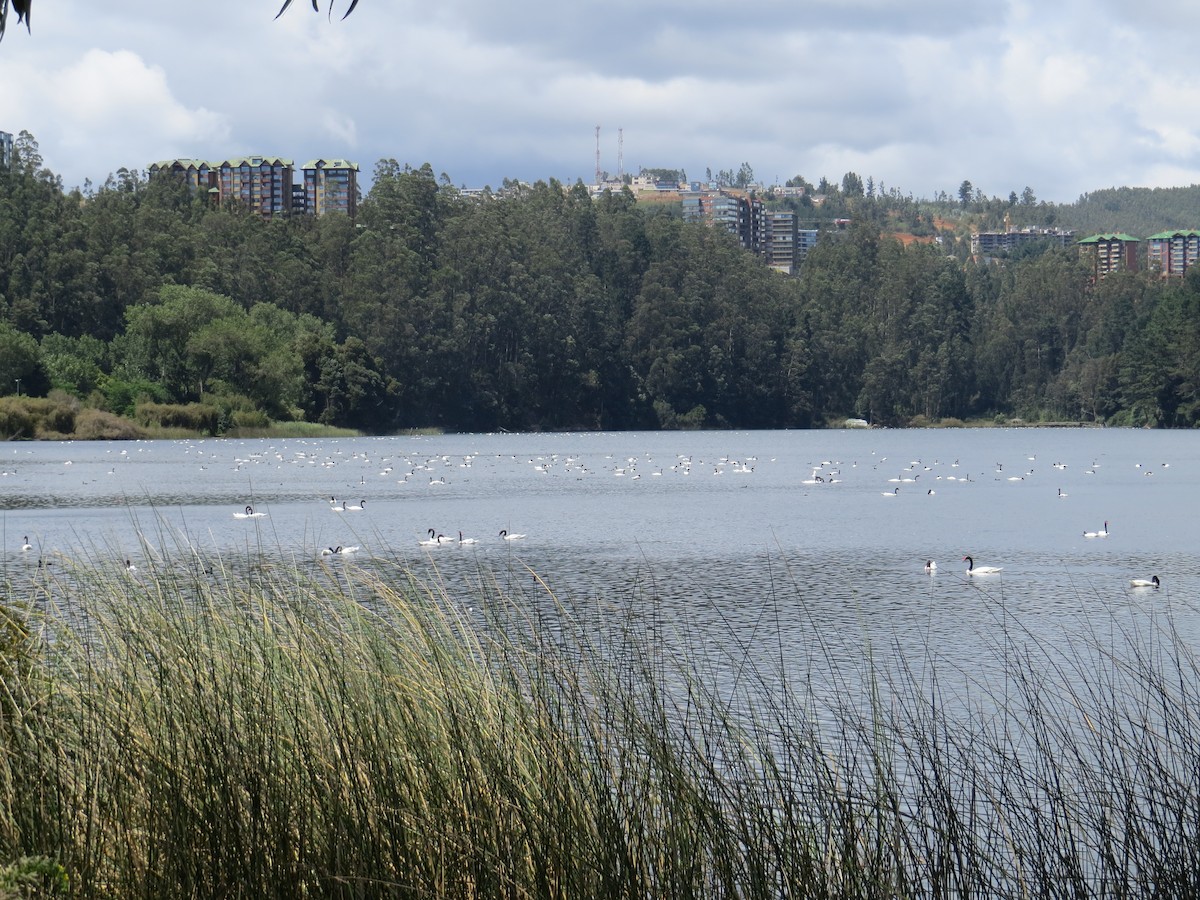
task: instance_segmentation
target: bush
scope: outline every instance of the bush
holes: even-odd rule
[[[134,440],[146,437],[146,433],[132,422],[105,411],[94,409],[83,409],[76,418],[74,438],[82,440]]]
[[[217,433],[220,411],[212,405],[199,403],[183,404],[166,404],[151,402],[141,402],[135,406],[134,418],[137,423],[146,427],[155,426],[163,428],[182,428],[213,435]]]
[[[70,436],[74,429],[75,417],[79,408],[79,401],[60,391],[54,391],[49,398],[23,397],[10,397],[0,398],[0,435],[8,439],[59,438]]]
[[[35,418],[25,399],[14,397],[0,397],[0,437],[6,440],[21,439],[31,439],[35,437]]]
[[[260,410],[255,409],[253,410],[237,410],[233,412],[232,419],[232,424],[234,428],[265,428],[270,424],[270,420],[266,413]]]

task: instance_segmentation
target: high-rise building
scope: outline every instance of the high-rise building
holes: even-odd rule
[[[151,177],[164,172],[182,178],[195,192],[208,191],[222,205],[237,203],[266,218],[292,213],[321,215],[327,212],[343,212],[352,216],[356,214],[358,197],[357,164],[344,160],[314,160],[304,164],[300,181],[295,180],[292,160],[279,157],[252,156],[218,161],[179,159],[157,162],[148,166]]]
[[[736,236],[744,248],[755,253],[761,253],[765,236],[765,212],[762,202],[756,198],[736,191],[718,190],[689,192],[681,196],[683,216],[686,221],[702,222],[725,230]]]
[[[1200,261],[1200,231],[1194,230],[1161,232],[1147,238],[1147,266],[1152,271],[1156,271],[1163,277],[1182,277],[1190,267]]]
[[[1042,242],[1060,247],[1066,247],[1074,237],[1075,231],[1052,228],[1046,229],[1034,228],[1028,228],[1019,230],[1008,230],[1001,232],[980,232],[971,234],[971,253],[976,256],[990,256],[1003,252],[1011,251],[1019,246],[1037,242]]]
[[[798,263],[797,252],[797,222],[795,212],[788,210],[772,210],[765,213],[766,234],[763,252],[765,261],[769,267],[786,274],[794,274]]]
[[[0,131],[0,171],[7,171],[11,168],[13,155],[13,136],[11,133]]]
[[[252,212],[269,219],[290,212],[292,204],[292,161],[278,157],[251,156],[214,162],[195,159],[180,159],[157,162],[150,165],[148,170],[152,177],[161,173],[170,174],[180,177],[195,191],[207,191],[223,205],[239,203]]]
[[[358,189],[357,182],[358,164],[342,159],[327,160],[317,159],[305,163],[302,167],[305,200],[304,211],[309,214],[320,215],[332,212],[338,212],[354,216],[357,210]]]
[[[235,201],[239,202],[252,212],[270,218],[291,212],[293,172],[293,160],[277,157],[253,156],[221,161],[215,166],[222,205]]]
[[[1137,271],[1140,240],[1127,234],[1119,233],[1109,233],[1096,235],[1080,240],[1078,244],[1082,256],[1089,259],[1095,279],[1103,278],[1116,271]]]

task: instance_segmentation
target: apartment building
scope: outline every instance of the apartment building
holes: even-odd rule
[[[1078,246],[1082,257],[1088,260],[1093,272],[1093,279],[1099,279],[1117,271],[1137,271],[1140,240],[1122,232],[1096,235],[1080,240]]]
[[[742,192],[725,190],[685,192],[681,197],[683,216],[686,221],[702,222],[725,230],[736,236],[744,248],[755,253],[762,253],[765,239],[766,223],[764,206],[760,200]]]
[[[1175,277],[1182,277],[1190,267],[1200,260],[1200,231],[1194,230],[1161,232],[1147,238],[1147,265],[1149,270],[1156,271],[1164,278]]]
[[[353,216],[357,213],[358,190],[357,180],[358,164],[345,160],[313,160],[304,164],[299,182],[295,180],[293,161],[280,157],[250,156],[218,161],[179,159],[156,162],[149,166],[150,176],[166,172],[180,178],[195,192],[207,192],[221,205],[236,203],[267,219],[292,213],[322,215],[329,212],[340,212]]]
[[[317,159],[305,163],[302,168],[304,199],[303,212],[317,216],[329,213],[343,213],[352,217],[356,215],[358,194],[357,177],[359,169],[358,164],[342,159]]]
[[[1052,228],[1026,228],[1015,230],[1010,229],[1002,232],[980,232],[971,234],[971,251],[974,256],[992,256],[1009,252],[1021,246],[1035,242],[1044,242],[1061,247],[1067,247],[1075,237],[1075,231]]]
[[[767,265],[774,270],[790,275],[795,273],[799,261],[797,257],[797,222],[795,212],[788,210],[772,210],[765,212],[765,239],[763,247],[763,255]]]
[[[0,131],[0,171],[7,171],[11,168],[13,156],[13,136],[11,133]]]

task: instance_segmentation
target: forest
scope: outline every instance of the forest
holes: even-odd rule
[[[591,198],[585,185],[507,183],[482,197],[467,197],[431,168],[380,160],[358,215],[264,220],[237,208],[214,208],[180,184],[121,169],[100,186],[69,190],[42,163],[35,139],[23,132],[12,171],[0,174],[0,394],[0,435],[73,434],[71,416],[118,416],[149,426],[181,426],[208,433],[278,422],[312,422],[381,434],[422,427],[458,431],[579,429],[811,428],[859,417],[884,426],[1025,420],[1193,428],[1200,419],[1200,271],[1168,284],[1148,273],[1122,273],[1093,284],[1074,249],[1045,249],[986,265],[967,258],[965,219],[947,225],[945,217],[982,201],[942,199],[943,216],[894,192],[851,190],[829,205],[849,212],[850,227],[825,233],[795,277],[773,272],[726,233],[688,222],[666,205],[639,204],[627,190]],[[44,398],[69,421],[34,420],[33,398]],[[901,241],[891,233],[914,222],[939,241]]]

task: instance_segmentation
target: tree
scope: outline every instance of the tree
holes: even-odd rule
[[[964,180],[961,184],[958,193],[961,206],[964,208],[971,202],[973,196],[974,190],[972,183],[968,180]]]

